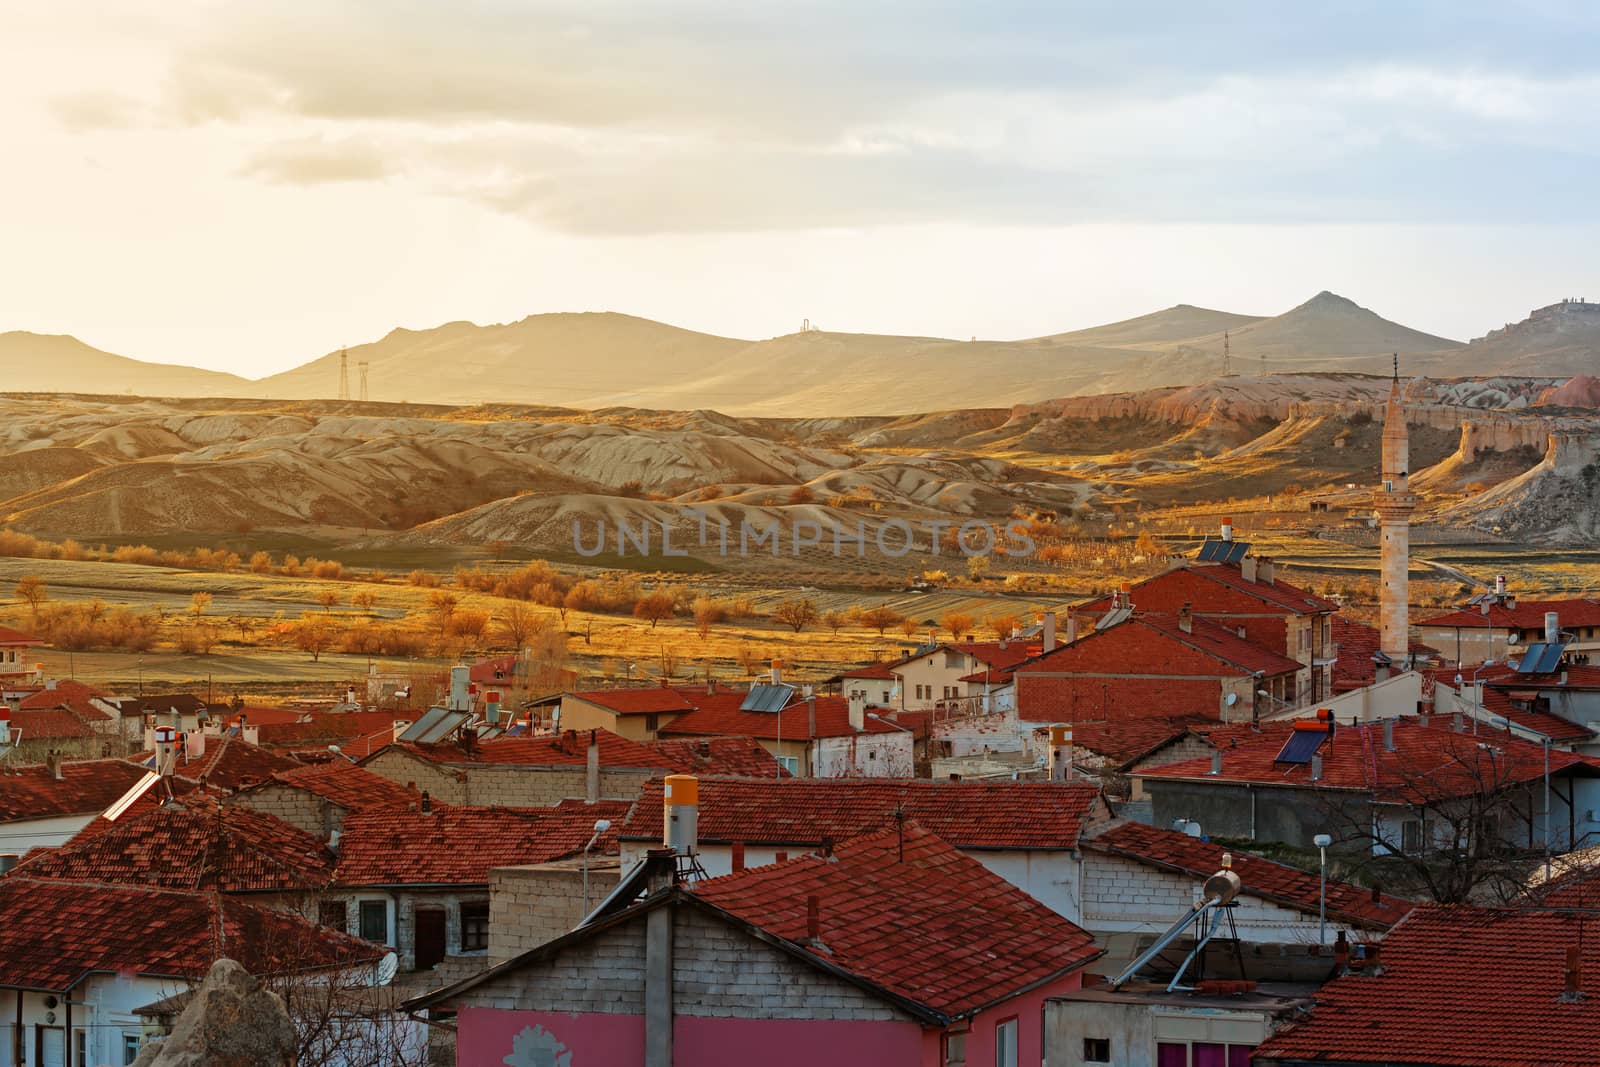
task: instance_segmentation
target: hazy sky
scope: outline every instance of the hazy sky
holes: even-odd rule
[[[1184,302],[1271,315],[1330,288],[1405,324],[1464,340],[1560,297],[1600,294],[1600,4],[1540,2],[981,3],[767,0],[236,3],[58,1],[0,6],[0,328],[71,333],[112,352],[260,376],[403,326],[505,321],[548,310],[621,310],[711,332],[757,338],[793,331],[804,317],[836,330],[1017,338],[1085,326]]]

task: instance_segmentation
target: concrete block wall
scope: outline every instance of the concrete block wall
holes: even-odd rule
[[[387,750],[362,765],[367,769],[401,785],[413,784],[440,802],[451,805],[527,807],[551,806],[569,798],[587,797],[587,769],[582,766],[532,766],[509,764],[443,765],[431,763],[401,750]],[[600,798],[633,800],[639,793],[644,782],[657,775],[670,773],[669,769],[600,768]]]
[[[644,1011],[645,922],[640,918],[605,931],[543,963],[506,974],[481,984],[458,998],[460,1006],[521,1010],[642,1015]]]
[[[304,790],[280,784],[274,784],[250,789],[225,798],[224,804],[244,807],[273,816],[309,834],[323,838],[342,821],[343,809],[336,809],[339,817],[335,817],[334,806],[321,798]]]
[[[399,749],[387,749],[362,764],[363,768],[401,785],[414,785],[420,791],[428,792],[430,797],[447,804],[460,805],[468,803],[465,777],[441,766],[419,758]]]
[[[1163,870],[1123,857],[1085,851],[1082,924],[1093,932],[1143,929],[1155,932],[1164,929],[1194,906],[1202,878]],[[1285,907],[1244,894],[1232,914],[1241,938],[1247,941],[1276,942],[1303,940],[1310,944],[1318,936],[1318,914]]]
[[[491,963],[498,963],[541,945],[572,930],[583,917],[582,868],[561,864],[547,864],[495,869],[490,876],[490,930],[489,955]],[[595,904],[616,885],[618,874],[615,866],[590,870],[590,901]]]

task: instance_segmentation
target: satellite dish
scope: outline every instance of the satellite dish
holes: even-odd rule
[[[1238,702],[1238,695],[1235,693],[1228,693],[1225,699],[1225,706],[1232,707]]]
[[[377,985],[384,986],[390,984],[398,972],[398,957],[394,951],[388,951],[378,963]]]
[[[1513,645],[1520,642],[1520,634],[1516,633],[1510,633],[1507,638],[1507,645]]]

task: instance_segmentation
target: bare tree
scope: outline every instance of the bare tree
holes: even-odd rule
[[[874,629],[881,638],[889,627],[901,625],[905,620],[901,614],[893,609],[886,606],[882,605],[860,611],[857,615],[858,622],[864,627]]]
[[[799,633],[807,626],[816,622],[820,615],[814,601],[808,598],[788,598],[779,603],[772,613],[773,619],[790,627],[794,632]]]
[[[16,583],[15,593],[18,598],[28,604],[32,619],[37,622],[41,605],[48,599],[48,594],[45,584],[42,579],[34,575],[26,575]]]

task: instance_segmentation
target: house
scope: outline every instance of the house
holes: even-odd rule
[[[1336,647],[1335,661],[1332,670],[1331,696],[1336,696],[1369,687],[1379,682],[1379,662],[1381,647],[1381,632],[1375,628],[1335,613],[1331,618],[1333,639]],[[1437,661],[1442,657],[1435,648],[1418,641],[1411,641],[1409,650],[1415,661]]]
[[[1323,719],[1273,725],[1255,734],[1234,734],[1210,756],[1138,772],[1153,800],[1155,825],[1170,825],[1179,818],[1197,821],[1209,834],[1311,847],[1314,835],[1327,832],[1343,847],[1377,854],[1417,854],[1464,835],[1516,848],[1543,845],[1545,752],[1541,746],[1484,726],[1471,733],[1464,719],[1412,718],[1344,726]],[[1600,761],[1553,749],[1549,754],[1551,845],[1561,852],[1600,829]]]
[[[362,982],[374,983],[385,950],[309,922],[292,913],[257,907],[233,895],[27,877],[18,872],[0,880],[0,1001],[8,1002],[0,1029],[0,1064],[73,1066],[131,1063],[142,1042],[142,1024],[134,1009],[185,990],[199,981],[218,958],[232,958],[256,975],[351,975]]]
[[[1223,866],[1225,852],[1243,885],[1231,913],[1230,935],[1251,946],[1280,946],[1303,973],[1278,975],[1284,978],[1313,978],[1326,971],[1326,961],[1307,954],[1314,946],[1331,944],[1340,930],[1359,940],[1377,940],[1412,909],[1412,901],[1331,879],[1324,885],[1316,873],[1235,851],[1177,830],[1120,820],[1089,829],[1082,841],[1084,861],[1081,922],[1108,949],[1107,958],[1116,969],[1131,961],[1158,933],[1195,905],[1197,887]],[[1274,961],[1253,953],[1241,978],[1262,978]],[[1320,922],[1325,901],[1327,924]]]
[[[1526,600],[1503,593],[1481,595],[1476,602],[1460,609],[1428,617],[1417,624],[1421,641],[1435,648],[1457,665],[1512,659],[1529,644],[1546,640],[1547,628],[1553,625],[1571,651],[1581,654],[1600,651],[1600,600],[1586,598],[1538,601]]]
[[[816,853],[696,882],[674,877],[675,856],[657,853],[589,923],[471,978],[407,1002],[408,1010],[455,1014],[460,1063],[581,1062],[628,1064],[834,1063],[944,1065],[1041,1064],[1042,1007],[1047,998],[1079,987],[1083,967],[1099,956],[1090,936],[909,819]]]
[[[120,734],[130,746],[144,745],[146,727],[154,724],[175,726],[183,732],[196,732],[207,719],[227,715],[232,710],[225,704],[209,703],[191,694],[176,693],[144,696],[97,696],[92,698],[95,706],[111,715],[120,725]]]
[[[790,773],[802,777],[905,777],[915,770],[915,740],[913,727],[898,725],[887,716],[870,713],[865,705],[826,695],[809,695],[782,682],[746,692],[721,690],[694,696],[695,710],[677,716],[660,727],[659,735],[664,738],[731,736],[753,738]]]
[[[4,869],[6,856],[19,857],[34,848],[53,848],[66,842],[149,773],[146,768],[120,759],[67,760],[51,758],[48,762],[36,764],[0,764],[0,869]]]
[[[1593,934],[1593,912],[1523,908],[1479,908],[1462,905],[1421,905],[1389,932],[1379,952],[1341,962],[1341,974],[1316,993],[1309,1017],[1278,1032],[1255,1050],[1253,1063],[1265,1067],[1368,1067],[1372,1065],[1551,1065],[1596,1063],[1596,1034],[1600,1032],[1600,942]]]
[[[1192,1067],[1251,1067],[1253,1051],[1275,1032],[1301,1016],[1309,1008],[1316,983],[1262,983],[1224,980],[1216,982],[1201,981],[1196,989],[1167,992],[1164,982],[1117,987],[1087,983],[1079,990],[1049,998],[1045,1006],[1044,1038],[1048,1067]]]
[[[20,631],[6,627],[0,626],[0,689],[8,690],[42,685],[43,678],[42,667],[32,661],[31,649],[42,646],[44,642]]]
[[[256,745],[233,733],[219,733],[203,728],[181,733],[172,773],[173,777],[197,786],[229,792],[271,780],[277,772],[304,766],[300,761]],[[152,731],[151,750],[133,758],[151,768],[156,764]]]
[[[877,707],[887,708],[899,706],[900,679],[894,670],[894,665],[902,661],[876,662],[848,669],[829,679],[828,684],[837,684],[846,699]]]
[[[1547,737],[1553,746],[1592,755],[1600,749],[1600,666],[1560,664],[1550,672],[1522,672],[1520,661],[1509,664],[1486,664],[1471,668],[1443,668],[1428,672],[1434,686],[1433,711],[1443,714],[1461,713],[1494,727],[1507,724],[1522,739],[1540,742]]]
[[[551,808],[448,807],[425,798],[415,809],[383,809],[351,813],[345,818],[338,844],[338,862],[322,906],[322,921],[373,942],[393,945],[405,969],[427,970],[454,956],[488,959],[491,869],[541,863],[579,855],[591,844],[602,855],[617,849],[612,834],[595,831],[598,819],[620,824],[628,809],[627,802],[567,803]]]
[[[419,793],[343,759],[336,759],[323,763],[276,771],[269,780],[245,787],[224,799],[225,806],[246,808],[270,815],[322,840],[328,840],[339,830],[345,817],[352,812],[409,806],[420,801]]]
[[[763,780],[703,778],[699,780],[698,857],[706,872],[714,876],[771,862],[865,833],[896,814],[915,820],[988,869],[1070,920],[1077,917],[1081,862],[1079,838],[1085,827],[1111,814],[1096,787],[1081,783],[1022,782],[984,783],[914,780]],[[618,833],[623,869],[627,869],[663,842],[664,780],[648,782]]]
[[[466,735],[454,741],[434,744],[403,742],[392,744],[361,760],[360,766],[395,783],[428,792],[435,801],[457,806],[532,807],[554,805],[567,798],[633,799],[648,778],[680,769],[668,754],[600,729],[540,737],[501,737],[482,742]]]
[[[1141,611],[1124,612],[1118,620],[1016,667],[1018,717],[1037,722],[1071,722],[1195,714],[1231,721],[1252,721],[1280,703],[1292,703],[1296,677],[1301,664],[1195,612],[1182,608],[1175,614]]]
[[[696,705],[675,687],[650,687],[596,690],[562,693],[559,699],[559,728],[565,730],[602,729],[630,740],[643,742],[654,739],[662,727],[680,716],[695,710]],[[715,693],[719,687],[711,686],[711,693]]]
[[[324,710],[293,712],[290,721],[284,721],[277,715],[263,713],[270,711],[281,713],[280,709],[247,709],[239,716],[255,727],[258,743],[277,752],[308,761],[328,759],[333,749],[353,759],[361,759],[392,743],[413,721],[406,712],[376,711],[332,711]]]
[[[51,679],[35,691],[8,691],[5,705],[0,705],[0,718],[10,717],[9,735],[10,759],[37,760],[49,754],[83,757],[105,757],[124,754],[125,749],[114,718],[93,704],[93,697],[100,695],[99,691],[76,681]]]
[[[1146,799],[1141,779],[1128,777],[1142,769],[1209,755],[1212,747],[1207,738],[1211,728],[1222,726],[1216,719],[1200,713],[1184,713],[1170,716],[1145,716],[1073,723],[1068,754],[1073,774],[1093,778],[1110,796],[1136,801]],[[1046,729],[1034,724],[1036,734]]]
[[[1290,687],[1273,695],[1292,704],[1322,701],[1330,692],[1335,655],[1332,621],[1338,605],[1278,578],[1274,560],[1249,554],[1250,545],[1233,540],[1226,523],[1223,540],[1208,540],[1197,559],[1150,578],[1125,586],[1123,594],[1093,601],[1076,610],[1092,615],[1109,613],[1119,607],[1175,615],[1188,604],[1196,615],[1224,626],[1262,647],[1299,663]]]
[[[948,714],[983,714],[1006,710],[1001,695],[1009,696],[1009,672],[1053,642],[1052,638],[1041,644],[1032,644],[1020,639],[991,642],[955,642],[931,644],[889,666],[889,670],[899,681],[899,707],[909,710],[936,710]]]

